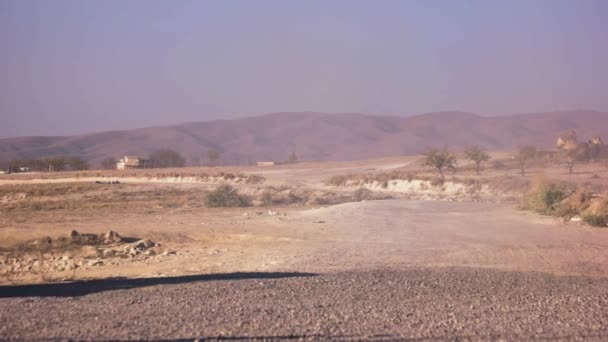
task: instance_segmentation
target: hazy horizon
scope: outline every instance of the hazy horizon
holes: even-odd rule
[[[486,115],[500,115],[588,108],[608,112],[608,74],[599,71],[608,69],[608,22],[608,2],[599,0],[490,2],[484,1],[417,2],[411,1],[314,1],[298,2],[266,1],[184,1],[180,2],[158,1],[26,1],[0,0],[0,72],[3,76],[0,85],[0,137],[43,135],[62,135],[233,118],[280,112],[352,112],[387,115],[410,115],[441,111],[460,111]]]
[[[55,136],[76,136],[115,131],[128,131],[136,129],[145,129],[159,127],[170,127],[205,122],[212,122],[222,120],[234,120],[261,117],[269,115],[283,115],[308,113],[315,114],[340,115],[344,114],[377,116],[382,117],[409,117],[429,115],[443,113],[461,113],[472,114],[484,117],[507,117],[521,115],[529,115],[549,113],[587,113],[592,112],[608,114],[608,111],[600,111],[593,109],[580,108],[582,109],[570,109],[521,113],[506,113],[492,114],[468,112],[469,111],[449,110],[423,113],[399,114],[366,113],[358,112],[331,112],[309,111],[286,111],[244,115],[239,115],[223,117],[211,117],[207,119],[184,121],[169,122],[165,123],[135,126],[131,127],[120,127],[101,129],[95,129],[63,134],[30,134],[7,136],[0,136],[0,139],[7,139],[23,137],[27,137],[46,136],[50,137]]]

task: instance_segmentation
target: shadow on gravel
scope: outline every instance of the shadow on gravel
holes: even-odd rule
[[[340,334],[333,335],[311,334],[294,334],[290,335],[268,335],[234,336],[208,336],[178,339],[167,339],[153,340],[156,342],[176,342],[209,341],[275,341],[294,340],[333,341],[370,341],[381,342],[406,341],[428,341],[428,339],[410,339],[388,335],[362,335]],[[133,342],[133,340],[118,340],[112,342]]]
[[[130,289],[149,286],[162,285],[181,284],[194,282],[209,281],[241,280],[248,279],[272,279],[298,277],[308,277],[318,275],[313,273],[283,272],[253,272],[245,273],[237,272],[235,273],[213,274],[207,274],[171,277],[145,278],[113,278],[62,283],[24,285],[4,286],[0,286],[0,298],[23,297],[75,297],[100,292],[125,289]]]

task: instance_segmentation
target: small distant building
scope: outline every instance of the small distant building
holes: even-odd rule
[[[116,167],[116,168],[120,170],[131,169],[143,168],[146,164],[145,161],[136,156],[128,156],[126,155],[117,162]]]
[[[258,161],[257,164],[257,166],[261,167],[266,166],[274,166],[275,164],[275,162],[273,161]]]

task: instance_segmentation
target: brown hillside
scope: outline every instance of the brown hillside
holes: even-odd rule
[[[196,155],[205,158],[207,150],[211,148],[221,151],[223,162],[243,164],[260,160],[285,160],[293,150],[301,160],[345,160],[419,153],[430,147],[447,147],[458,150],[470,145],[479,145],[491,150],[504,150],[527,144],[532,144],[542,148],[550,148],[558,134],[566,130],[575,129],[581,138],[596,135],[608,138],[608,113],[589,111],[570,111],[515,115],[511,116],[487,117],[469,113],[455,112],[433,113],[409,117],[377,116],[352,113],[343,114],[305,113],[279,113],[240,119],[189,123],[173,126],[104,132],[76,136],[56,137],[23,137],[0,139],[0,163],[5,164],[10,160],[61,155],[79,155],[95,163],[108,156],[119,157],[127,153],[145,156],[155,149],[165,147],[177,150],[189,160]]]

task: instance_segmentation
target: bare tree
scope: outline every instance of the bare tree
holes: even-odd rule
[[[100,162],[102,169],[115,169],[116,167],[117,162],[115,158],[111,157],[108,157],[104,159]]]
[[[444,178],[443,169],[455,169],[456,160],[456,156],[451,153],[446,149],[441,150],[437,149],[429,149],[424,155],[424,165],[435,168],[439,173],[442,179]]]
[[[569,173],[571,175],[573,174],[573,170],[576,163],[581,162],[588,162],[592,159],[589,148],[587,144],[581,144],[579,148],[568,150],[564,151],[566,159],[566,163],[568,167]]]
[[[79,157],[69,157],[65,159],[65,162],[67,166],[70,170],[87,170],[89,169],[89,165],[87,161]]]
[[[159,149],[152,153],[149,157],[150,162],[152,165],[152,167],[159,168],[177,167],[181,167],[185,166],[186,162],[183,156],[177,152],[173,150],[169,149]]]
[[[520,168],[521,175],[524,176],[526,171],[526,169],[530,161],[534,159],[536,157],[537,151],[535,147],[533,146],[524,146],[519,149],[517,154],[515,155],[515,159],[517,162]]]
[[[490,155],[486,152],[480,148],[476,146],[475,146],[467,148],[464,152],[465,156],[465,157],[475,163],[476,169],[476,174],[478,175],[480,174],[481,164],[490,160]]]

